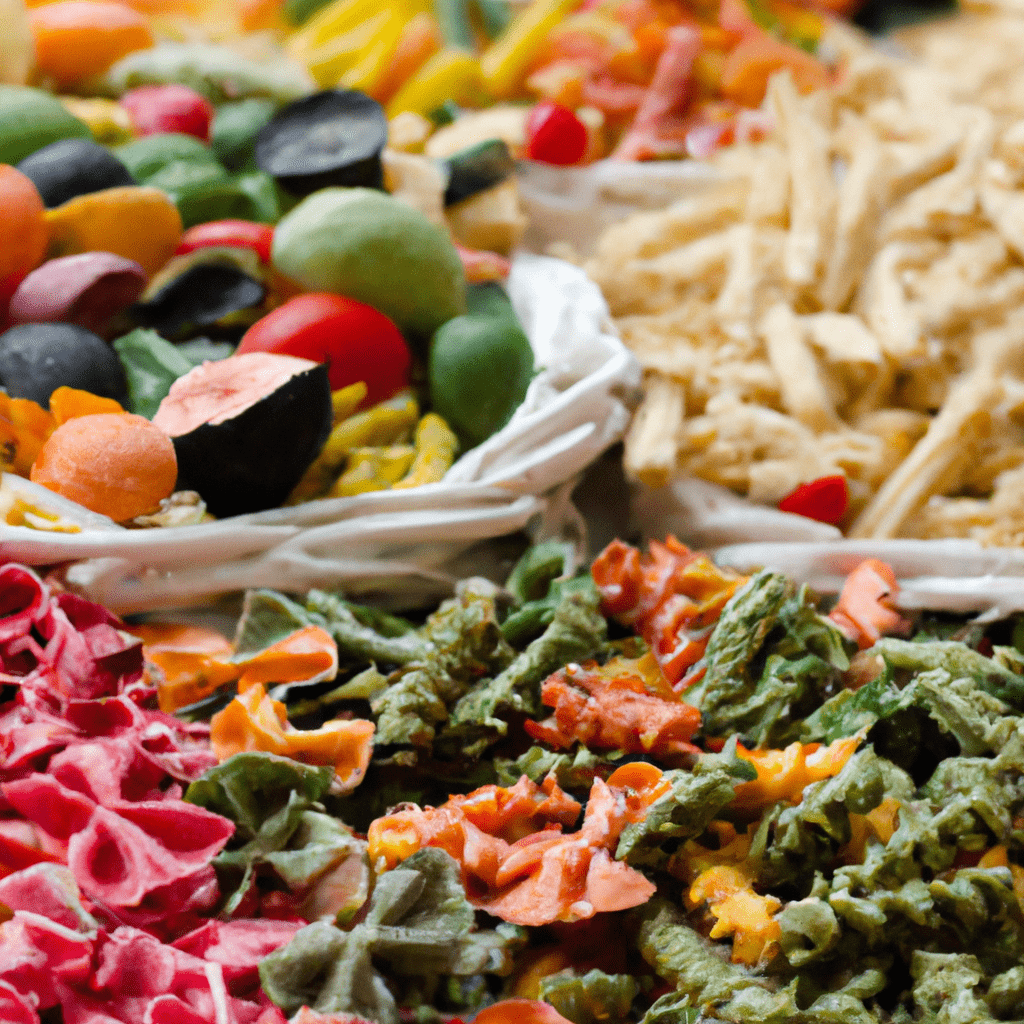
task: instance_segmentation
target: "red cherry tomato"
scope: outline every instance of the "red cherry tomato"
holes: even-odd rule
[[[545,100],[536,104],[529,114],[526,125],[527,155],[530,159],[556,165],[570,165],[578,163],[587,151],[588,135],[586,127],[571,110],[554,102]]]
[[[174,255],[183,255],[205,247],[227,246],[251,249],[259,255],[261,262],[269,264],[273,237],[273,226],[239,219],[225,219],[196,225],[185,231]]]
[[[214,109],[211,103],[192,89],[179,84],[141,86],[128,92],[120,98],[120,103],[127,111],[134,127],[141,136],[163,133],[180,133],[192,135],[205,142],[209,142]]]
[[[363,380],[369,389],[363,406],[372,405],[391,397],[409,383],[410,353],[402,334],[389,318],[369,305],[348,298],[326,293],[309,293],[294,297],[255,323],[244,335],[236,353],[266,352],[290,355],[328,363],[331,388],[335,390]]]
[[[833,525],[838,524],[843,518],[848,508],[849,494],[846,480],[841,474],[819,478],[808,483],[800,485],[778,503],[779,510],[802,515],[815,520]]]

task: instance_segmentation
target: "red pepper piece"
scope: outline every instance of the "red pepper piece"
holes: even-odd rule
[[[804,516],[831,525],[837,525],[845,516],[849,501],[849,494],[846,479],[841,475],[833,475],[819,478],[808,483],[800,485],[778,503],[779,510]]]
[[[545,100],[536,104],[529,114],[526,125],[527,155],[530,159],[551,164],[564,166],[578,163],[586,153],[588,145],[587,128],[571,110],[554,102]]]
[[[223,246],[245,248],[255,251],[263,263],[270,264],[274,228],[270,225],[238,219],[224,219],[196,225],[185,231],[174,255],[187,254],[201,248]]]

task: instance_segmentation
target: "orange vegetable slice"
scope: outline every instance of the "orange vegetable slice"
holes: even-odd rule
[[[43,75],[53,79],[60,86],[67,86],[101,74],[127,54],[154,46],[154,37],[146,17],[128,5],[110,0],[58,0],[32,9],[30,13],[30,22],[34,38],[37,70]]]
[[[856,641],[861,650],[871,647],[883,634],[895,633],[905,634],[912,624],[898,613],[894,606],[899,590],[894,571],[887,564],[875,559],[866,559],[857,566],[846,579],[838,601],[828,617],[851,639]]]
[[[6,164],[0,164],[0,207],[4,211],[0,221],[0,282],[15,274],[24,274],[40,265],[46,253],[49,235],[45,217],[45,207],[36,186],[25,174]]]
[[[72,418],[56,428],[41,448],[32,466],[30,479],[95,512],[123,522],[152,511],[173,492],[177,477],[177,463],[173,445],[167,435],[143,417],[125,413],[101,413]]]
[[[264,751],[291,758],[310,765],[330,765],[334,767],[339,785],[344,792],[353,789],[362,781],[369,764],[373,745],[374,723],[361,719],[329,721],[316,730],[297,730],[288,723],[285,705],[267,696],[263,685],[256,683],[233,699],[229,705],[211,718],[211,748],[221,762],[234,754],[245,751]]]

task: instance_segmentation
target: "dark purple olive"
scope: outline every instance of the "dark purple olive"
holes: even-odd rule
[[[22,280],[11,301],[8,314],[15,323],[44,322],[66,322],[76,324],[101,336],[107,336],[112,321],[127,309],[142,294],[147,282],[147,275],[141,266],[133,261],[112,253],[96,251],[61,257],[47,261]]]
[[[306,196],[322,188],[333,186],[383,188],[382,152],[387,140],[388,120],[381,105],[366,94],[353,90],[327,90],[295,101],[280,110],[256,135],[255,158],[258,167],[275,178],[286,191],[297,196]]]
[[[195,261],[160,287],[158,279],[154,281],[155,292],[148,295],[146,301],[136,303],[130,311],[133,318],[141,326],[153,328],[166,338],[180,340],[193,336],[201,329],[208,329],[233,316],[261,305],[266,295],[265,285],[236,266],[219,263]],[[239,334],[250,325],[250,320],[238,324],[235,333]],[[231,333],[231,323],[227,325],[227,333]]]
[[[78,196],[115,187],[136,185],[136,181],[123,163],[105,147],[89,140],[76,138],[60,140],[37,150],[18,164],[17,168],[34,182],[47,208],[54,208]]]
[[[16,325],[0,335],[0,383],[11,397],[28,398],[47,408],[52,392],[63,385],[117,400],[123,404],[127,403],[127,385],[122,365],[112,348],[94,333],[74,324],[64,323],[31,323]]]

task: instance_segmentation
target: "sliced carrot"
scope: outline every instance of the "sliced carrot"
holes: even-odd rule
[[[442,49],[443,39],[437,20],[432,13],[424,11],[416,15],[406,23],[386,72],[375,84],[372,91],[373,97],[383,104],[388,103],[406,81],[419,71],[430,57]]]
[[[105,0],[58,0],[33,9],[29,15],[34,38],[37,70],[43,75],[52,78],[61,86],[71,85],[102,73],[119,59],[134,51],[151,48],[154,44],[154,37],[147,18],[126,4]]]
[[[844,584],[838,600],[829,617],[847,637],[855,641],[862,650],[870,647],[884,634],[905,634],[912,624],[900,615],[894,606],[900,590],[891,566],[876,559],[866,559],[851,572]]]

